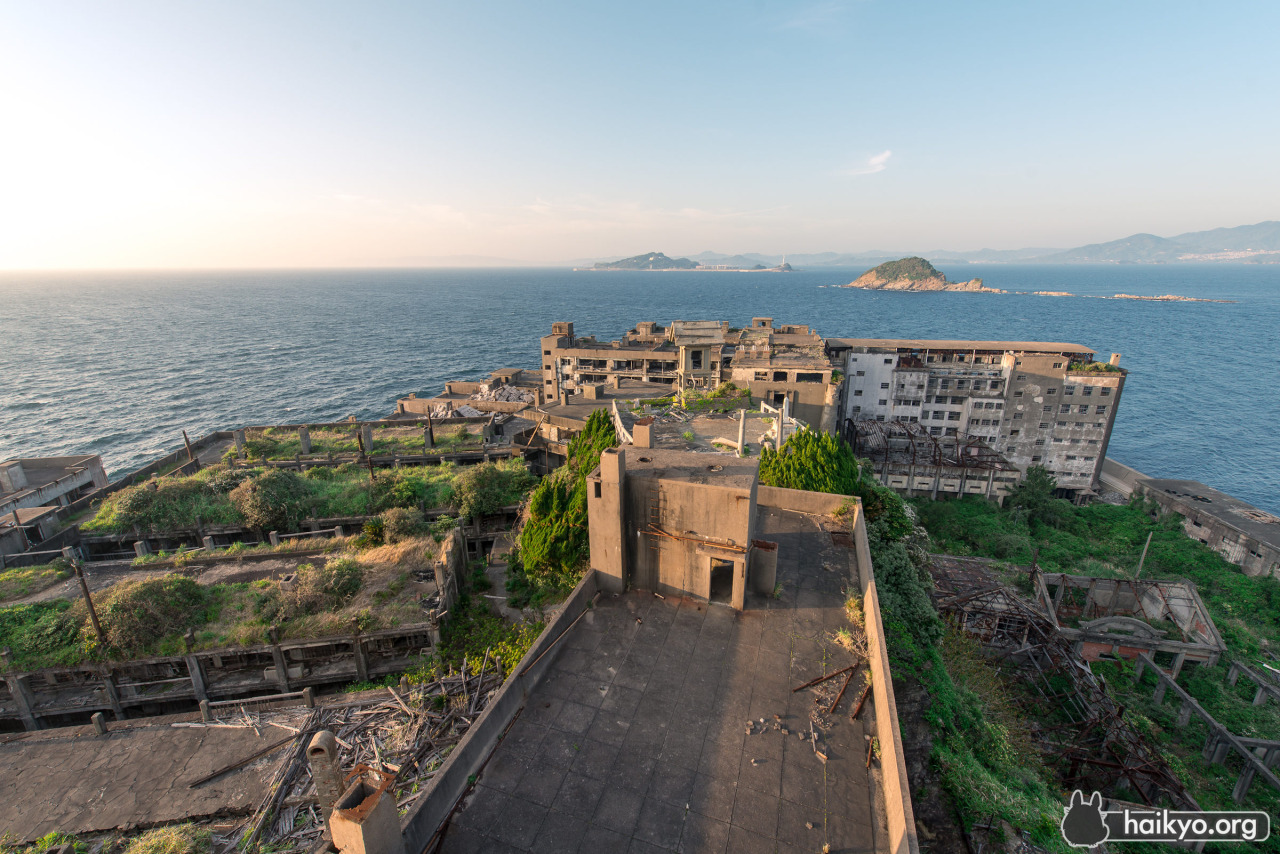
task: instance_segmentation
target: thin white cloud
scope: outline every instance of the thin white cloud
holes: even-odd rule
[[[884,171],[887,167],[888,162],[892,155],[891,149],[868,158],[863,165],[843,170],[839,174],[845,176],[858,176],[872,174]]]
[[[780,25],[780,29],[796,29],[818,31],[824,31],[836,22],[844,11],[846,4],[835,0],[828,0],[813,4],[803,9]]]

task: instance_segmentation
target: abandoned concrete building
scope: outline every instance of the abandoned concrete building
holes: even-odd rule
[[[874,433],[869,422],[904,422],[921,425],[930,437],[967,441],[976,437],[1022,474],[1032,465],[1044,466],[1056,477],[1060,490],[1081,501],[1094,496],[1126,376],[1115,353],[1107,364],[1094,363],[1094,351],[1079,344],[1039,342],[829,338],[826,348],[846,372],[842,431],[847,439]],[[882,446],[893,455],[894,477],[915,476],[901,470],[904,462],[891,441]],[[922,491],[913,482],[909,491]],[[968,480],[952,476],[951,482]]]
[[[633,587],[674,595],[690,595],[743,608],[747,590],[749,568],[751,586],[756,593],[772,593],[776,568],[776,545],[754,539],[758,481],[757,460],[645,448],[622,448],[605,450],[598,472],[588,478],[588,503],[592,565],[601,572],[601,588],[614,593]]]
[[[514,413],[542,404],[545,398],[539,372],[523,369],[506,368],[493,371],[485,381],[467,381],[457,380],[445,382],[444,392],[433,397],[422,398],[414,394],[397,400],[396,415],[428,416],[432,418],[465,417],[493,413]]]
[[[1280,518],[1243,501],[1197,481],[1149,478],[1142,476],[1136,479],[1135,491],[1155,501],[1165,513],[1177,513],[1183,517],[1183,527],[1188,536],[1212,548],[1227,560],[1240,566],[1248,576],[1269,575],[1280,577]]]
[[[13,459],[0,463],[0,567],[4,556],[18,554],[53,536],[59,524],[61,508],[107,484],[107,479],[100,455],[79,455],[75,456]]]
[[[690,389],[709,390],[728,380],[751,391],[753,396],[777,405],[788,399],[792,414],[815,427],[835,427],[838,387],[831,385],[833,368],[824,351],[823,339],[806,326],[784,324],[775,326],[773,318],[756,317],[746,329],[731,328],[727,321],[674,321],[665,328],[653,322],[639,323],[619,341],[599,342],[593,337],[576,337],[572,322],[554,322],[552,334],[541,339],[544,394],[548,399],[559,400],[591,384],[617,385],[626,380]]]

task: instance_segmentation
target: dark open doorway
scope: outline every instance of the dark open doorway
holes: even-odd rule
[[[732,604],[733,579],[734,565],[731,561],[712,558],[710,574],[710,591],[709,600],[713,602],[728,604]]]

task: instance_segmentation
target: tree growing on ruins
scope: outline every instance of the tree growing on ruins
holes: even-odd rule
[[[231,492],[229,497],[244,518],[246,526],[263,531],[295,528],[305,514],[305,506],[309,493],[306,483],[299,475],[291,471],[280,469],[271,469],[245,481]]]

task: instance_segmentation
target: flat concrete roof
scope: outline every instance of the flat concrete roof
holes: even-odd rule
[[[580,394],[569,395],[558,401],[549,402],[535,409],[556,416],[585,419],[597,409],[609,409],[613,400],[628,401],[638,398],[642,399],[665,398],[671,397],[677,390],[673,385],[624,379],[616,389],[608,384],[602,384],[601,396],[595,399],[589,399]]]
[[[1062,342],[939,340],[917,339],[894,339],[826,338],[828,347],[845,348],[861,346],[902,349],[969,350],[985,350],[1056,353],[1096,353],[1094,349],[1081,345]]]
[[[1138,482],[1148,489],[1180,499],[1199,514],[1219,520],[1251,537],[1280,550],[1280,522],[1277,517],[1246,502],[1197,481],[1189,480],[1143,478]]]
[[[757,479],[759,464],[757,457],[741,458],[735,456],[658,448],[637,448],[625,445],[625,465],[627,474],[642,477],[649,477],[748,490]]]
[[[866,768],[867,739],[876,733],[873,704],[867,704],[856,722],[849,718],[868,674],[858,672],[834,715],[825,714],[844,681],[840,677],[796,693],[793,688],[854,663],[852,654],[832,640],[836,630],[850,627],[843,610],[844,588],[855,584],[853,550],[835,543],[809,516],[763,508],[759,516],[760,535],[777,542],[781,598],[749,595],[744,612],[694,599],[661,599],[641,591],[602,596],[556,645],[555,659],[444,831],[440,852],[623,852],[680,851],[695,854],[844,851],[888,852],[879,767]],[[808,738],[811,724],[827,760],[822,762]]]

